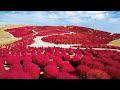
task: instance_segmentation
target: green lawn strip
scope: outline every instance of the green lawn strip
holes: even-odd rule
[[[114,40],[108,43],[108,45],[120,46],[120,39],[115,39],[117,40]]]
[[[13,35],[8,32],[7,32],[2,29],[0,29],[0,47],[1,45],[10,44],[17,41],[21,39],[22,38],[17,38],[13,36]]]

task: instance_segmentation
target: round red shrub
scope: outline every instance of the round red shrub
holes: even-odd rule
[[[49,54],[49,58],[52,59],[56,56],[53,54]]]
[[[110,66],[106,66],[104,70],[105,71],[113,78],[111,79],[120,79],[120,70],[114,67]]]
[[[19,64],[12,64],[10,67],[10,71],[22,71],[23,70],[21,65]]]
[[[24,62],[32,62],[32,59],[30,57],[26,56],[25,57],[23,56],[22,55],[21,60]]]
[[[111,79],[110,75],[109,75],[105,72],[101,70],[94,69],[87,72],[87,79]]]
[[[120,55],[115,54],[111,56],[112,59],[118,61],[120,64]]]
[[[81,57],[79,54],[75,54],[75,55],[71,60],[73,63],[76,62],[80,61]]]
[[[8,79],[9,72],[8,74],[9,71],[6,70],[6,72],[4,69],[4,71],[0,73],[0,79]]]
[[[59,72],[59,74],[58,74],[56,79],[79,79],[77,76],[70,74],[66,72]]]
[[[94,69],[98,69],[103,70],[104,69],[104,65],[102,63],[95,61],[90,62],[92,63],[87,64],[88,66]]]
[[[4,64],[5,62],[5,58],[0,57],[0,62]]]
[[[69,55],[73,55],[74,51],[71,49],[68,51]]]
[[[9,64],[20,64],[20,58],[19,58],[15,56],[10,56],[6,57],[6,62]]]
[[[91,48],[89,52],[93,54],[93,56],[97,56],[97,51],[92,49]]]
[[[84,55],[81,59],[82,60],[93,60],[93,57],[88,55]]]
[[[8,71],[6,72],[2,72],[4,73],[0,74],[0,79],[32,79],[32,77],[28,74],[22,71]]]
[[[85,65],[78,65],[80,66],[76,67],[76,71],[79,77],[86,78],[87,74],[87,71],[88,73],[91,69],[91,68]]]
[[[30,75],[22,71],[13,71],[15,72],[11,72],[9,76],[10,79],[33,79]]]
[[[111,58],[104,58],[100,59],[100,63],[101,61],[105,66],[109,65],[117,68],[120,68],[120,63],[117,61],[112,60]]]
[[[54,61],[57,63],[57,66],[61,67],[62,62],[63,62],[62,58],[61,58],[57,56],[55,56],[53,60]]]
[[[39,65],[41,67],[45,67],[49,61],[49,60],[46,56],[46,58],[43,56],[35,56],[33,60],[33,61]]]
[[[46,64],[48,65],[52,65],[57,66],[57,63],[54,61],[50,61]]]
[[[38,66],[32,63],[28,63],[23,66],[23,70],[33,77],[34,79],[38,79],[40,75],[40,70]]]
[[[64,62],[60,65],[62,66],[60,70],[64,72],[66,72],[71,73],[75,71],[75,69],[71,64],[67,62]]]
[[[90,59],[81,59],[81,61],[79,63],[81,64],[88,65],[92,63],[93,61]]]
[[[49,65],[45,66],[44,70],[44,74],[45,78],[51,79],[55,79],[57,76],[59,72],[59,70],[56,66],[52,65]]]
[[[0,73],[4,71],[5,71],[5,69],[4,64],[0,63]]]
[[[65,61],[69,61],[71,59],[70,56],[71,55],[63,55],[63,60]]]

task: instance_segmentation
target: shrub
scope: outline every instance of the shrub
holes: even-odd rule
[[[27,73],[33,77],[31,78],[38,79],[40,75],[40,70],[38,66],[32,63],[27,63],[23,66],[23,70]]]
[[[49,65],[45,66],[44,70],[44,74],[45,78],[51,79],[55,79],[57,76],[59,72],[59,70],[56,66],[52,65]]]
[[[111,79],[110,75],[109,75],[105,72],[100,70],[94,69],[87,72],[87,79]]]
[[[59,74],[58,74],[56,79],[79,79],[77,76],[70,74],[66,72],[59,72]]]

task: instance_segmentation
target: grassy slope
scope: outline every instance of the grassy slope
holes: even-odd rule
[[[21,26],[22,25],[18,25],[14,26],[16,25],[12,26],[9,25],[5,26],[7,25],[3,26],[5,25],[1,26],[0,27],[0,46],[5,44],[9,44],[19,40],[22,38],[17,38],[15,37],[11,34],[3,30],[6,28],[12,28]]]
[[[120,46],[120,39],[115,39],[117,40],[114,40],[108,43],[110,44],[107,45],[111,45]]]

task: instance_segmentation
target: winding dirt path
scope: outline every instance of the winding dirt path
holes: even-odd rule
[[[68,48],[75,45],[81,45],[79,44],[56,44],[42,41],[41,39],[44,37],[52,36],[57,35],[71,34],[75,33],[74,32],[70,32],[68,33],[58,34],[54,34],[42,36],[36,36],[36,38],[32,39],[36,42],[30,45],[27,46],[34,47],[55,47],[53,46],[57,47]],[[33,33],[34,31],[36,35],[38,33],[37,31],[36,33],[33,29]]]
[[[68,33],[58,34],[54,34],[43,36],[36,36],[36,38],[32,39],[36,42],[30,45],[27,46],[32,47],[54,47],[55,46],[56,47],[69,48],[71,47],[71,48],[76,49],[78,48],[74,47],[71,46],[80,45],[82,44],[56,44],[42,41],[41,39],[44,37],[53,36],[54,35],[58,35],[71,34],[76,33],[74,32],[70,32]],[[95,50],[111,50],[120,52],[120,50],[116,49],[100,48],[92,48]],[[32,30],[35,34],[34,35],[38,34],[38,32],[37,32],[33,30]],[[83,49],[87,49],[85,48],[80,48]]]

